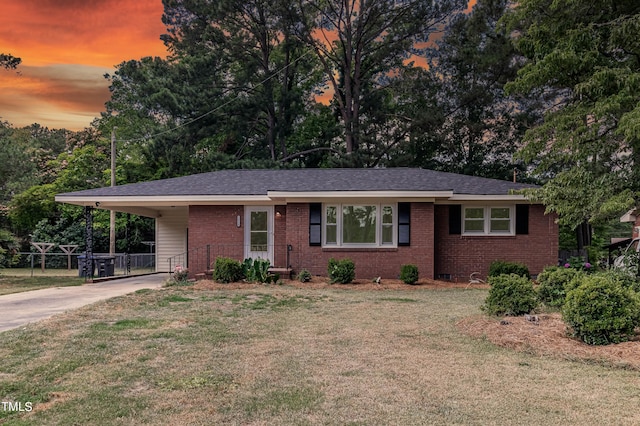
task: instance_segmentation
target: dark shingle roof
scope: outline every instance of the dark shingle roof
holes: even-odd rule
[[[59,197],[70,196],[119,196],[123,197],[213,195],[266,195],[268,191],[297,192],[352,191],[451,191],[455,194],[484,195],[507,195],[510,191],[533,186],[518,183],[415,168],[388,168],[386,169],[343,169],[225,170],[198,174],[182,177],[80,191],[72,193],[60,194]]]

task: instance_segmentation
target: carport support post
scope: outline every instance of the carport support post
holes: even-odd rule
[[[85,206],[85,235],[86,255],[83,274],[85,278],[89,277],[89,282],[93,282],[93,270],[94,272],[93,263],[93,207],[89,206]]]

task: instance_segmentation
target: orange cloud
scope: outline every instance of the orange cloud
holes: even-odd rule
[[[43,126],[78,130],[85,127],[104,110],[104,102],[109,99],[108,83],[103,77],[104,73],[113,71],[114,66],[126,60],[150,56],[166,56],[166,49],[158,37],[166,31],[161,19],[163,10],[161,0],[105,0],[97,1],[75,0],[4,0],[0,17],[0,53],[9,53],[22,59],[18,75],[13,71],[0,71],[0,117],[19,127],[37,122]]]

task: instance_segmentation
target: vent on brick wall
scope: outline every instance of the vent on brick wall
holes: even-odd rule
[[[438,280],[451,280],[451,274],[438,274],[437,277]]]

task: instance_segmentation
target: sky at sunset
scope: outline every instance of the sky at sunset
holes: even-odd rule
[[[166,30],[161,20],[163,10],[161,0],[1,0],[0,5],[0,53],[11,54],[23,59],[17,70],[0,70],[0,120],[7,121],[17,128],[39,122],[44,127],[80,130],[88,126],[104,109],[104,103],[109,99],[108,82],[103,76],[114,71],[114,66],[126,60],[139,59],[145,56],[166,56],[165,48],[159,37]]]
[[[22,62],[15,71],[0,69],[0,120],[9,122],[16,128],[36,123],[49,128],[80,130],[88,126],[104,109],[104,103],[109,99],[108,82],[103,76],[114,71],[116,65],[124,61],[149,56],[166,56],[165,46],[159,38],[166,30],[161,21],[163,9],[161,0],[0,0],[0,52],[22,58]],[[471,0],[470,6],[476,2]]]

